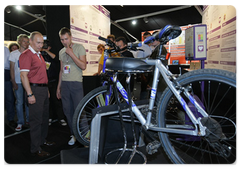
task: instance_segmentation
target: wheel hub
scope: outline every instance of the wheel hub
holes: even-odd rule
[[[206,133],[205,137],[208,141],[212,143],[216,142],[224,136],[223,132],[222,134],[222,129],[220,125],[215,119],[209,117],[205,117],[201,119],[201,121],[202,125],[206,127],[207,129],[206,128]]]
[[[225,135],[222,133],[222,129],[220,125],[215,119],[209,117],[205,117],[201,119],[201,121],[202,125],[206,127],[206,133],[205,138],[208,142],[221,156],[225,157],[229,157],[231,154],[231,147],[220,143],[220,140],[222,140],[226,139]]]

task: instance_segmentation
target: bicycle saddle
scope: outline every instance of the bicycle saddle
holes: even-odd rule
[[[109,72],[129,73],[149,72],[151,72],[153,70],[153,66],[146,64],[143,60],[134,58],[130,58],[118,57],[117,58],[111,57],[106,60],[106,71]]]
[[[144,42],[146,44],[150,43],[154,40],[156,40],[160,41],[161,44],[165,44],[169,41],[176,38],[180,35],[182,31],[180,27],[177,26],[167,25],[165,27],[158,32],[147,38]]]

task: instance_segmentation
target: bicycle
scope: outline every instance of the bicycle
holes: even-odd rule
[[[84,145],[89,145],[90,140],[89,136],[91,124],[91,110],[100,107],[119,103],[119,93],[124,101],[129,104],[129,110],[133,112],[136,118],[145,130],[157,132],[162,146],[169,159],[174,163],[234,163],[236,159],[236,74],[227,71],[214,69],[203,69],[191,71],[182,75],[177,78],[161,63],[167,57],[160,54],[164,44],[177,37],[181,34],[181,29],[177,26],[167,25],[156,34],[145,40],[144,43],[147,43],[153,39],[160,41],[158,57],[157,55],[156,59],[108,58],[108,53],[111,50],[105,50],[104,71],[109,83],[90,91],[79,104],[75,111],[73,118],[73,131],[78,141]],[[131,73],[147,72],[153,69],[153,65],[155,67],[153,81],[146,118],[131,99],[128,94],[119,81],[117,81],[117,76],[120,72],[128,74],[127,81],[129,82]],[[158,80],[161,74],[168,87],[163,92],[157,105],[156,117],[157,125],[151,122],[157,90]],[[98,38],[104,41],[111,47],[113,47],[112,51],[118,50],[114,44],[106,39],[100,37]],[[131,43],[128,48],[133,46]]]

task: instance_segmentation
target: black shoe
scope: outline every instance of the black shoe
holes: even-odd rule
[[[32,154],[39,156],[40,157],[45,157],[50,156],[50,153],[49,153],[45,151],[41,150],[39,151],[38,151]]]
[[[16,128],[17,127],[17,123],[13,120],[11,121],[9,121],[9,126],[12,126],[10,127]]]
[[[54,146],[55,144],[55,142],[47,141],[46,142],[45,141],[43,145],[46,146]]]

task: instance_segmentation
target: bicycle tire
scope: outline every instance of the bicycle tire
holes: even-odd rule
[[[91,114],[90,112],[87,116],[87,127],[84,128],[86,129],[81,130],[80,126],[80,122],[83,120],[81,119],[86,119],[86,117],[84,118],[83,116],[83,112],[88,103],[95,97],[100,94],[107,92],[107,86],[101,86],[89,92],[80,102],[75,110],[73,117],[72,126],[73,132],[77,140],[77,141],[86,146],[89,146],[90,142],[90,133],[86,138],[87,133],[91,132],[90,131],[91,125],[91,119],[92,119]]]
[[[183,86],[191,84],[196,92],[196,94],[203,94],[202,97],[203,104],[209,114],[212,118],[216,119],[221,127],[222,133],[226,133],[226,138],[222,137],[218,137],[218,141],[216,142],[206,137],[198,137],[194,138],[187,136],[159,132],[158,134],[164,150],[166,154],[172,162],[181,164],[186,163],[234,163],[236,159],[236,74],[227,71],[214,69],[202,69],[189,72],[176,79]],[[181,106],[174,100],[174,96],[172,92],[169,88],[166,88],[162,95],[158,104],[157,117],[157,122],[159,127],[165,127],[171,123],[176,124],[188,124],[186,116],[183,112],[184,110],[180,108]],[[217,145],[223,148],[225,153],[217,152],[216,153]],[[208,131],[215,135],[216,131],[210,130],[210,125],[205,125],[209,127]],[[229,105],[230,107],[225,109],[224,105]],[[224,91],[225,88],[231,90]],[[180,117],[184,115],[186,117]],[[227,125],[229,129],[227,130]],[[204,92],[201,90],[204,89]],[[220,110],[224,108],[224,110]]]
[[[73,117],[72,124],[73,132],[78,142],[79,142],[85,146],[89,146],[90,144],[91,131],[92,113],[92,109],[95,109],[100,107],[105,106],[106,100],[105,102],[106,96],[109,92],[109,88],[106,84],[106,86],[102,86],[95,89],[89,92],[80,102],[75,110]],[[110,97],[109,95],[108,104],[109,105],[113,105],[117,103],[112,90]],[[126,102],[125,100],[121,100],[121,102]]]

